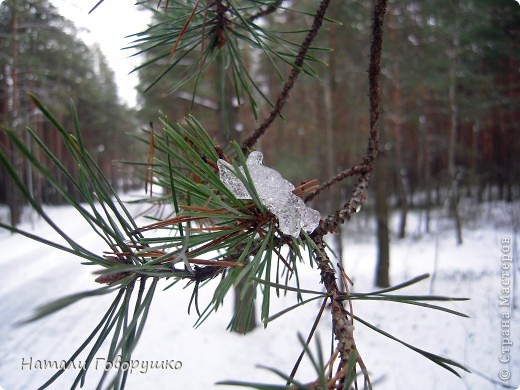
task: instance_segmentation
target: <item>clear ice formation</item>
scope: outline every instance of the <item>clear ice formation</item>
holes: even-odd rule
[[[293,194],[294,186],[288,181],[283,178],[280,173],[273,169],[266,167],[262,164],[263,156],[262,152],[254,151],[248,156],[246,164],[259,198],[266,208],[278,218],[280,230],[287,235],[298,237],[302,228],[309,233],[315,230],[319,223],[321,217],[319,212],[311,208],[307,207],[301,198]],[[241,180],[234,174],[232,165],[221,159],[217,161],[220,174],[220,179],[233,194],[239,199],[252,199]],[[240,171],[244,174],[244,167],[239,167]]]

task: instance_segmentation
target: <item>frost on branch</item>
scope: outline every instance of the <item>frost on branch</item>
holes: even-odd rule
[[[290,182],[286,180],[275,170],[264,166],[262,163],[263,156],[261,152],[255,151],[248,156],[246,164],[257,193],[261,201],[267,208],[271,212],[278,218],[280,230],[285,234],[298,237],[302,228],[307,232],[313,232],[318,225],[320,220],[320,212],[306,206],[301,198],[293,194],[294,187]],[[221,180],[232,193],[239,199],[251,199],[251,196],[242,182],[233,172],[233,168],[230,164],[219,158],[218,163]],[[240,171],[244,173],[243,167],[239,167]]]

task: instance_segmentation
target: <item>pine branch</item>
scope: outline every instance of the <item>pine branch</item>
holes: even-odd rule
[[[378,0],[374,8],[373,17],[371,51],[370,49],[369,81],[370,121],[370,129],[367,150],[364,158],[362,164],[345,171],[345,175],[353,175],[360,171],[361,175],[351,197],[342,208],[336,211],[334,215],[330,216],[321,224],[316,235],[325,234],[336,230],[337,225],[343,223],[351,217],[354,213],[358,212],[366,197],[366,191],[374,166],[374,162],[378,155],[378,151],[380,128],[380,122],[379,118],[380,110],[380,67],[382,47],[383,23],[387,4],[387,0]],[[337,180],[334,184],[341,180]]]
[[[296,80],[301,72],[307,51],[308,51],[312,42],[317,35],[319,30],[322,26],[325,14],[330,3],[330,0],[322,0],[316,13],[314,19],[312,26],[305,38],[301,46],[290,74],[277,100],[274,108],[269,115],[259,127],[254,132],[250,137],[243,142],[242,149],[244,152],[253,147],[261,136],[265,135],[264,134],[281,112],[294,85]]]
[[[349,177],[357,175],[367,173],[367,165],[361,164],[347,169],[341,172],[331,179],[317,188],[306,196],[304,199],[306,203],[307,202],[315,198],[317,195],[343,180]]]
[[[382,49],[382,30],[387,0],[378,0],[374,8],[372,34],[371,52],[369,70],[370,110],[370,130],[367,151],[362,164],[349,169],[336,176],[309,195],[306,200],[311,199],[320,192],[347,177],[357,174],[361,174],[355,189],[349,201],[333,215],[321,221],[320,225],[313,234],[312,238],[318,249],[318,262],[321,274],[321,279],[331,299],[331,313],[333,320],[333,329],[338,345],[341,361],[341,367],[347,367],[353,363],[348,361],[352,351],[356,349],[353,333],[352,315],[346,311],[336,279],[335,272],[331,267],[331,263],[326,253],[323,238],[327,233],[334,231],[338,224],[350,218],[353,213],[357,212],[365,199],[365,195],[373,165],[378,153],[379,131],[380,90],[379,86],[381,53]],[[358,363],[363,368],[361,358],[356,354]],[[364,370],[365,381],[369,382],[368,374]]]
[[[99,0],[91,9],[89,12],[89,14],[91,13],[99,7],[104,1],[105,0]]]
[[[349,356],[356,347],[353,335],[354,327],[352,321],[352,316],[346,310],[341,295],[342,294],[336,280],[335,271],[332,269],[330,260],[326,254],[324,241],[322,236],[318,236],[313,239],[320,251],[318,258],[318,262],[321,273],[321,280],[325,287],[328,294],[331,298],[331,313],[333,321],[333,329],[338,345],[337,347],[339,351],[341,362],[340,368],[349,367]],[[368,380],[368,376],[364,377]]]
[[[265,9],[260,11],[255,14],[251,15],[248,19],[251,22],[261,17],[267,16],[268,15],[276,11],[281,5],[283,1],[284,0],[278,0]]]
[[[387,0],[378,0],[374,10],[372,32],[372,39],[370,55],[369,76],[370,115],[370,133],[367,153],[367,157],[365,161],[367,165],[373,163],[378,153],[378,148],[380,128],[379,113],[380,115],[380,87],[379,83],[380,79],[380,67],[382,48],[383,25],[387,4]]]

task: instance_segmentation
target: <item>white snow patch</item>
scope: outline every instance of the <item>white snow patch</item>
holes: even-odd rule
[[[391,282],[396,284],[432,270],[437,260],[437,272],[433,285],[433,294],[472,298],[469,302],[448,302],[445,306],[471,315],[469,319],[423,308],[392,303],[354,301],[355,314],[413,345],[458,361],[478,373],[462,373],[460,379],[421,356],[357,323],[354,333],[358,348],[378,390],[419,389],[499,389],[481,375],[497,380],[499,371],[506,368],[511,374],[509,385],[519,386],[520,378],[520,324],[518,310],[518,286],[513,288],[510,327],[513,349],[510,363],[504,364],[498,360],[502,341],[499,299],[502,285],[501,240],[508,237],[517,246],[517,237],[511,222],[512,205],[498,204],[492,212],[494,220],[475,219],[470,228],[464,230],[464,245],[458,247],[448,221],[437,217],[439,229],[428,235],[418,234],[419,214],[410,214],[409,227],[410,237],[403,240],[392,239],[391,252]],[[270,372],[254,367],[259,364],[290,372],[301,350],[296,333],[307,336],[321,302],[315,301],[274,321],[265,330],[260,326],[247,336],[229,333],[226,328],[231,317],[233,296],[229,297],[227,304],[197,329],[192,328],[197,315],[187,315],[187,305],[192,291],[179,285],[163,292],[158,287],[145,330],[133,358],[140,361],[182,361],[182,368],[135,371],[129,375],[127,389],[156,388],[173,389],[214,388],[217,381],[229,379],[284,384],[282,380]],[[5,390],[36,388],[53,375],[54,370],[29,369],[21,363],[36,360],[59,361],[68,359],[100,320],[111,301],[111,295],[88,299],[35,323],[19,326],[17,322],[30,316],[36,306],[74,292],[96,288],[92,267],[83,266],[77,258],[0,230],[3,253],[0,262],[3,272],[0,295],[0,382]],[[370,224],[358,218],[345,226],[343,259],[346,271],[354,281],[354,291],[372,291],[376,251]],[[51,217],[59,221],[60,226],[90,249],[100,254],[106,247],[68,206],[47,208]],[[303,262],[299,268],[302,289],[322,290],[318,270]],[[330,344],[330,313],[326,311],[318,329],[325,354]],[[296,298],[290,293],[279,298],[273,293],[272,314],[294,303]],[[69,369],[51,388],[68,390],[78,370]],[[315,378],[312,366],[305,358],[297,378],[304,382]],[[53,237],[52,230],[39,220],[32,226],[22,226],[47,238]],[[427,280],[398,293],[429,294],[431,281]],[[87,375],[86,388],[92,388],[103,371],[101,366]],[[213,282],[201,289],[200,304],[202,308],[210,299]],[[83,361],[85,354],[76,360]]]

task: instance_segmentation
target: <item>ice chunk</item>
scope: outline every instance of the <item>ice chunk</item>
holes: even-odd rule
[[[292,193],[294,186],[282,177],[279,172],[270,168],[266,167],[262,164],[263,156],[261,152],[255,151],[248,156],[246,164],[254,184],[257,193],[260,199],[267,209],[271,212],[278,218],[280,230],[285,234],[298,237],[302,228],[307,232],[311,232],[315,230],[319,223],[321,217],[318,211],[312,209],[306,206],[302,199]],[[217,162],[219,169],[221,180],[231,192],[239,199],[252,199],[241,180],[233,173],[233,167],[228,163],[221,159]],[[240,171],[244,173],[243,167],[239,167]]]
[[[242,182],[235,175],[232,170],[232,166],[228,163],[221,159],[218,159],[217,163],[219,170],[220,175],[220,179],[233,194],[239,199],[250,199],[250,195]],[[242,174],[244,172],[241,167]]]

